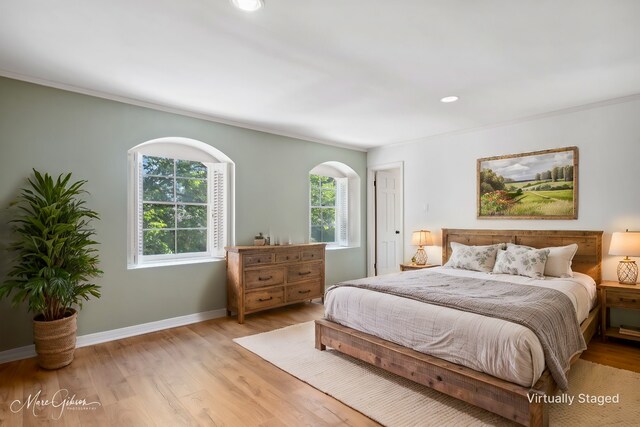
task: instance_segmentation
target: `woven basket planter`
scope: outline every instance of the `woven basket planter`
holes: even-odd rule
[[[53,321],[40,321],[34,318],[33,322],[34,340],[37,356],[38,364],[45,369],[58,369],[68,365],[73,361],[76,344],[77,318],[77,311],[71,310],[69,315],[65,318]]]

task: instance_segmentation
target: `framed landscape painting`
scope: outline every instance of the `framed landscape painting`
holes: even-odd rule
[[[577,219],[578,193],[578,147],[566,147],[557,149],[478,159],[477,164],[477,218],[482,219]]]

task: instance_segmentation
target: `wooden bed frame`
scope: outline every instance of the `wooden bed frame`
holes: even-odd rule
[[[422,353],[336,323],[324,319],[315,321],[315,348],[325,350],[327,346],[346,354],[476,406],[480,407],[523,425],[532,426],[548,426],[548,414],[542,399],[530,402],[528,397],[531,393],[542,394],[553,394],[557,387],[547,368],[533,388],[528,388]],[[471,245],[482,245],[505,242],[510,242],[539,248],[577,243],[578,247],[572,266],[573,270],[590,275],[599,285],[601,277],[602,231],[521,230],[490,230],[442,229],[443,265],[451,254],[450,241]],[[587,344],[593,336],[599,323],[600,306],[598,302],[580,326]],[[579,358],[578,354],[572,359],[572,363]]]

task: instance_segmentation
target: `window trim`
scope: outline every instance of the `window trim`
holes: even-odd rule
[[[157,138],[138,145],[128,151],[129,163],[128,198],[128,235],[127,268],[131,269],[160,266],[185,264],[224,260],[224,246],[235,244],[235,164],[229,157],[215,148],[203,142],[191,139],[178,137]],[[175,159],[199,161],[205,164],[208,168],[207,191],[208,202],[207,217],[207,251],[178,254],[143,255],[139,252],[142,227],[139,206],[142,201],[140,197],[141,185],[141,163],[143,155],[166,157]],[[223,193],[225,210],[224,229],[225,234],[221,240],[221,247],[217,250],[212,245],[214,232],[212,224],[213,194],[214,196],[213,173],[216,164],[224,164],[226,180]]]

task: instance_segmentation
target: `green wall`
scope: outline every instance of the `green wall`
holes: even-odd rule
[[[93,333],[205,311],[225,308],[225,262],[220,262],[127,270],[127,151],[133,146],[155,138],[174,136],[192,138],[210,144],[228,155],[236,163],[236,243],[250,244],[255,233],[269,230],[280,236],[290,236],[298,242],[306,238],[308,227],[308,171],[317,164],[330,160],[343,162],[353,168],[361,177],[361,247],[327,252],[327,284],[366,275],[366,188],[366,153],[259,132],[83,95],[4,78],[0,78],[0,280],[4,280],[9,266],[6,246],[10,238],[7,206],[15,197],[33,168],[56,175],[71,171],[76,179],[88,179],[87,189],[91,194],[87,205],[101,214],[101,221],[96,223],[103,276],[99,281],[102,286],[102,298],[86,303],[79,316],[79,335]],[[0,302],[0,351],[31,344],[31,316],[24,307],[11,308],[7,299]]]

